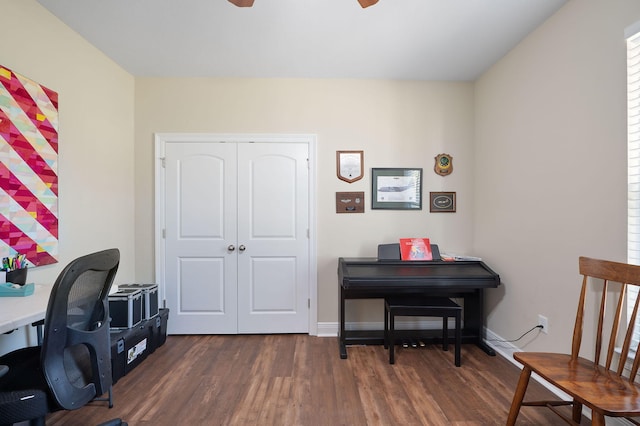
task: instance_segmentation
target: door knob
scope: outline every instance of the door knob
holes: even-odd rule
[[[229,245],[228,247],[228,251],[233,251],[235,250],[235,246],[233,245]]]
[[[239,247],[239,251],[243,252],[244,250],[245,252],[246,247],[244,245],[240,245]]]

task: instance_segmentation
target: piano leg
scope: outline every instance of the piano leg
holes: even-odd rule
[[[340,327],[339,332],[338,339],[340,358],[343,359],[347,359],[347,354],[345,340],[345,297],[344,290],[342,286],[340,286],[340,294],[339,319]]]
[[[484,296],[483,289],[476,289],[471,293],[464,295],[464,308],[465,328],[473,331],[476,345],[482,349],[486,353],[491,356],[495,356],[496,352],[484,342],[484,333]]]
[[[496,356],[496,352],[483,341],[482,341],[477,344],[477,346],[478,346],[488,355],[492,356]]]
[[[347,359],[347,355],[346,346],[342,340],[342,338],[339,338],[339,348],[340,358],[343,359]]]

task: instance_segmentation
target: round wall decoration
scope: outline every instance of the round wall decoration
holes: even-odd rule
[[[451,174],[453,170],[452,159],[450,155],[442,153],[436,156],[435,161],[434,171],[441,176],[445,176]]]

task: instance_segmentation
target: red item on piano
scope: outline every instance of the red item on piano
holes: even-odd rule
[[[424,261],[433,260],[430,242],[429,238],[400,238],[400,244],[401,260],[406,261]]]

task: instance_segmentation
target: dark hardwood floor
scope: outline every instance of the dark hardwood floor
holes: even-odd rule
[[[504,425],[519,373],[518,368],[500,356],[490,357],[474,345],[462,345],[462,367],[456,368],[453,363],[453,351],[443,352],[440,346],[430,345],[424,348],[396,348],[396,365],[388,364],[388,352],[381,346],[349,347],[347,360],[339,359],[337,339],[313,337],[305,335],[252,335],[216,336],[168,336],[167,341],[136,368],[114,385],[114,408],[108,409],[105,402],[95,402],[76,411],[52,413],[46,420],[49,426],[95,425],[115,417],[121,417],[131,425],[457,425]],[[547,409],[523,408],[517,425],[559,425],[564,423]],[[528,395],[539,398],[550,393],[536,382],[531,384]]]

